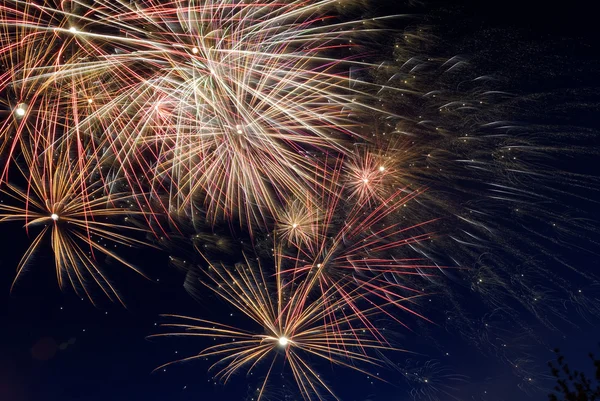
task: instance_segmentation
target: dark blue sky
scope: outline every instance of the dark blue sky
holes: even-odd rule
[[[15,268],[28,240],[18,225],[0,226],[0,243],[4,244],[0,266],[0,401],[116,401],[241,400],[253,393],[254,381],[238,374],[228,386],[215,385],[206,371],[208,365],[200,362],[169,368],[166,372],[150,373],[156,366],[182,354],[190,355],[199,350],[198,345],[178,340],[148,340],[144,338],[155,332],[160,313],[202,314],[206,313],[226,315],[225,323],[238,321],[239,317],[220,302],[209,299],[200,305],[183,290],[184,274],[174,269],[166,269],[168,255],[157,251],[139,250],[130,255],[156,282],[145,281],[136,275],[119,277],[119,285],[129,306],[128,311],[114,304],[96,308],[69,292],[62,294],[56,287],[51,259],[40,254],[14,293],[8,295]],[[544,92],[567,88],[592,88],[600,86],[595,64],[598,48],[589,36],[595,28],[582,2],[507,2],[455,1],[422,3],[414,8],[396,5],[395,1],[381,2],[380,15],[389,12],[412,13],[434,25],[448,46],[443,56],[458,54],[477,57],[483,53],[490,67],[503,73],[520,92]],[[428,350],[429,355],[415,358],[420,361],[436,360],[449,367],[451,373],[440,373],[443,388],[462,400],[540,400],[546,397],[543,391],[527,393],[518,389],[522,380],[498,356],[480,351],[466,338],[441,326],[429,328],[429,334],[439,343],[433,348],[430,337],[421,335],[418,328],[397,333],[408,349]],[[573,365],[586,366],[586,353],[595,350],[600,334],[597,316],[587,320],[566,307],[566,313],[573,315],[578,326],[560,325],[560,331],[550,331],[531,321],[531,326],[539,330],[540,342],[530,349],[531,359],[538,361],[533,370],[536,375],[548,374],[544,363],[552,357],[550,348],[561,347]],[[321,366],[323,373],[344,401],[401,401],[410,399],[410,387],[399,377],[392,376],[391,383],[374,383],[364,375]],[[581,105],[561,116],[548,116],[556,123],[576,123],[585,127],[600,128],[592,112]],[[593,254],[573,250],[562,255],[565,260],[584,269],[596,270],[600,267]],[[593,168],[575,160],[573,169],[594,174]],[[287,375],[274,383],[293,383],[293,377]],[[281,399],[296,400],[301,398],[282,394]],[[406,355],[389,356],[405,362]],[[451,398],[441,393],[437,397],[443,401]],[[541,49],[528,54],[526,48]]]

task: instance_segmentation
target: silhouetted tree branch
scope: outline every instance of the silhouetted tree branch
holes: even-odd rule
[[[591,401],[600,400],[600,359],[596,359],[592,353],[588,354],[595,368],[595,380],[590,379],[582,372],[578,370],[572,370],[566,362],[564,356],[561,354],[559,349],[554,349],[557,356],[556,364],[549,362],[549,366],[553,375],[557,380],[557,384],[554,388],[555,392],[549,395],[550,401]]]

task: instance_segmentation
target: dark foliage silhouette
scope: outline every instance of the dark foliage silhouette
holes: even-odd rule
[[[595,371],[594,375],[594,379],[590,379],[586,374],[579,370],[572,370],[566,362],[564,356],[561,354],[559,349],[554,349],[557,356],[556,364],[551,362],[548,364],[551,370],[553,376],[557,379],[557,383],[552,394],[549,395],[550,401],[589,401],[600,400],[600,359],[595,358],[592,353],[588,354],[593,363]]]

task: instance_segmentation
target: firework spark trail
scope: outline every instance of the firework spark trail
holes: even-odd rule
[[[6,118],[1,129],[3,153],[7,161],[2,170],[2,181],[7,181],[13,160],[17,159],[23,147],[32,152],[31,159],[43,158],[45,153],[51,153],[56,149],[63,147],[69,149],[74,159],[68,161],[74,169],[81,171],[89,170],[90,159],[94,159],[96,164],[101,167],[95,171],[102,174],[99,178],[106,186],[106,191],[110,191],[114,176],[110,161],[115,157],[107,152],[110,144],[102,131],[100,121],[95,116],[103,103],[110,101],[113,95],[112,89],[102,82],[104,70],[79,68],[87,58],[69,21],[72,15],[62,11],[23,2],[15,2],[12,6],[5,2],[0,7],[0,19],[4,34],[0,39],[0,57],[6,70],[2,82],[3,102],[15,118]],[[137,190],[137,195],[130,198],[138,202],[140,208],[149,203],[145,193]],[[87,185],[86,180],[80,180],[82,187]],[[143,218],[147,219],[152,215],[144,213]],[[152,228],[151,221],[147,220],[148,225]],[[130,185],[132,191],[137,187]]]
[[[413,400],[421,400],[434,401],[442,399],[460,400],[451,393],[457,389],[454,387],[468,382],[469,377],[454,373],[449,367],[442,365],[441,361],[431,360],[420,363],[417,361],[408,359],[401,363],[396,363],[389,361],[390,365],[395,367],[411,388],[409,393]]]
[[[409,224],[441,216],[436,242],[415,244],[415,249],[434,262],[463,268],[442,270],[439,278],[432,277],[424,287],[430,292],[443,294],[440,306],[464,325],[476,327],[460,316],[470,312],[473,299],[460,294],[460,286],[467,285],[480,302],[492,310],[501,307],[509,320],[515,320],[515,328],[527,323],[517,317],[523,313],[555,330],[559,321],[573,322],[560,305],[580,304],[591,310],[598,311],[597,300],[581,292],[586,282],[597,282],[590,270],[569,262],[565,252],[596,249],[596,228],[590,208],[598,187],[596,177],[587,175],[583,184],[580,172],[568,171],[573,167],[564,162],[566,154],[576,158],[589,154],[589,149],[578,148],[577,144],[589,138],[589,130],[571,125],[540,126],[538,121],[547,121],[546,110],[536,109],[543,104],[557,106],[556,100],[541,100],[539,95],[521,96],[509,93],[497,77],[486,75],[476,59],[471,64],[463,57],[441,58],[426,54],[440,43],[436,40],[429,41],[418,26],[398,38],[393,61],[381,66],[376,72],[388,86],[409,87],[420,95],[401,96],[382,90],[381,99],[391,110],[402,110],[407,119],[382,123],[387,138],[394,135],[407,138],[406,158],[399,157],[402,182],[425,185],[431,189],[403,214]],[[582,184],[590,189],[587,193],[581,192]],[[572,294],[580,294],[574,303]],[[532,98],[538,106],[532,107]]]
[[[340,200],[347,192],[343,185],[337,189],[326,189],[321,200],[308,203],[307,208],[294,202],[288,211],[284,210],[280,215],[282,219],[277,229],[273,249],[275,259],[285,260],[283,273],[290,275],[292,281],[306,281],[305,294],[318,289],[323,292],[333,292],[341,299],[346,299],[346,305],[377,338],[386,343],[385,339],[366,316],[362,316],[360,302],[379,309],[381,313],[404,325],[396,313],[379,306],[380,302],[387,306],[394,305],[401,310],[425,318],[404,304],[412,302],[423,293],[404,284],[402,280],[391,280],[386,276],[409,275],[428,276],[427,270],[440,268],[412,250],[412,246],[431,239],[432,233],[424,230],[434,221],[426,221],[405,227],[394,219],[398,212],[421,194],[423,190],[410,191],[407,187],[399,189],[376,205],[371,197],[348,208]],[[361,289],[358,293],[350,296],[350,289]],[[298,216],[303,219],[290,221],[290,216]]]
[[[18,0],[7,0],[0,4],[0,90],[4,119],[0,126],[0,153],[7,161],[0,178],[10,202],[0,207],[2,221],[22,220],[27,230],[45,224],[19,263],[16,281],[46,237],[50,237],[60,286],[68,282],[79,292],[98,286],[110,299],[120,299],[99,268],[95,255],[105,254],[133,267],[97,244],[96,236],[125,247],[143,243],[133,239],[137,230],[124,224],[100,223],[100,219],[125,217],[134,202],[149,230],[168,236],[167,226],[155,225],[157,213],[192,221],[192,226],[235,221],[252,233],[275,230],[273,254],[278,273],[267,274],[268,269],[239,268],[212,277],[209,286],[238,277],[247,303],[233,303],[269,332],[259,335],[213,323],[226,334],[248,342],[248,349],[210,348],[203,354],[224,356],[224,380],[244,365],[254,365],[274,354],[272,368],[283,337],[287,360],[305,398],[331,391],[293,349],[301,349],[300,333],[285,338],[281,314],[297,322],[314,315],[305,325],[319,328],[339,365],[347,360],[374,363],[366,353],[373,346],[389,346],[373,318],[382,316],[408,326],[397,314],[398,309],[423,318],[417,309],[420,296],[433,289],[455,304],[442,310],[466,326],[455,287],[431,276],[434,270],[451,277],[438,265],[470,266],[454,278],[480,297],[481,303],[514,317],[521,313],[509,306],[516,301],[539,320],[552,327],[547,308],[559,319],[569,320],[554,290],[564,291],[576,307],[597,313],[597,302],[543,263],[523,268],[533,249],[591,282],[594,276],[562,261],[553,248],[566,245],[555,233],[569,234],[570,246],[586,250],[586,245],[574,244],[572,226],[584,244],[595,243],[588,222],[575,218],[546,234],[537,227],[566,219],[570,208],[547,206],[569,192],[555,182],[555,170],[546,175],[544,157],[564,150],[512,132],[519,127],[505,121],[490,122],[485,106],[506,93],[477,86],[493,78],[481,75],[469,82],[460,72],[467,63],[460,56],[443,61],[420,57],[403,58],[407,43],[396,46],[395,62],[378,67],[359,60],[360,34],[379,30],[376,19],[343,22],[330,15],[338,0],[300,0],[236,3],[228,0],[124,1],[92,0],[36,4]],[[442,213],[448,226],[433,246],[429,224]],[[560,174],[572,188],[589,189],[588,176]],[[278,301],[272,300],[253,282],[277,281]],[[25,191],[9,182],[8,175],[15,170],[30,184]],[[490,249],[505,253],[498,257],[481,256]],[[355,77],[364,72],[374,73],[366,82]],[[422,35],[406,33],[404,39],[419,41]],[[459,76],[459,81],[442,82],[441,76]],[[190,323],[189,330],[210,333]],[[435,189],[422,196],[422,185]],[[263,302],[278,313],[265,313]]]
[[[0,192],[7,197],[0,205],[0,222],[21,221],[28,233],[36,226],[43,226],[19,262],[13,287],[24,272],[34,254],[42,245],[44,240],[49,237],[53,253],[57,279],[61,289],[70,284],[78,295],[84,294],[94,303],[93,287],[99,288],[109,299],[123,303],[122,299],[102,271],[98,259],[100,255],[113,258],[128,268],[142,275],[140,270],[110,249],[108,245],[129,247],[149,244],[135,237],[148,231],[128,224],[128,218],[144,213],[131,210],[135,202],[132,195],[127,192],[105,192],[105,185],[91,183],[99,178],[92,159],[82,172],[72,168],[72,162],[75,157],[71,156],[67,149],[55,149],[51,152],[45,152],[40,159],[33,159],[33,151],[22,147],[24,166],[17,165],[27,186],[24,190],[8,182]],[[112,181],[108,186],[119,188],[119,181]],[[114,222],[117,218],[125,223]]]
[[[349,193],[349,199],[356,199],[357,203],[361,204],[365,203],[370,206],[385,200],[394,190],[394,185],[403,182],[396,167],[398,152],[395,145],[382,143],[366,147],[362,146],[353,153],[348,159],[344,168],[345,180],[345,184]]]
[[[314,186],[315,164],[324,176],[330,174],[315,155],[323,151],[346,153],[345,139],[365,138],[357,122],[348,117],[354,111],[372,109],[368,84],[354,79],[348,73],[350,66],[367,67],[371,65],[346,57],[332,56],[335,52],[354,47],[346,38],[356,35],[356,27],[367,33],[376,27],[377,21],[334,22],[326,15],[337,3],[331,0],[231,4],[227,1],[209,2],[175,2],[162,5],[147,0],[133,4],[97,0],[89,3],[75,2],[70,10],[12,1],[1,8],[0,23],[8,32],[0,53],[7,60],[25,55],[26,64],[12,63],[10,82],[16,88],[29,88],[36,93],[45,92],[47,83],[54,83],[61,90],[76,78],[80,86],[99,89],[88,93],[95,109],[80,119],[80,124],[94,124],[98,146],[109,148],[114,154],[118,174],[126,177],[132,189],[141,187],[140,174],[152,187],[151,194],[156,197],[167,188],[171,194],[170,205],[160,204],[163,210],[186,207],[197,198],[204,202],[214,222],[221,216],[265,224],[281,200],[300,196]],[[40,40],[46,43],[46,59],[31,53]],[[35,96],[21,92],[17,101],[34,103]],[[7,138],[9,129],[2,130]]]
[[[347,300],[330,301],[335,291],[306,295],[311,290],[309,282],[285,283],[278,262],[275,263],[274,272],[270,274],[265,266],[252,266],[247,259],[246,264],[239,264],[230,269],[222,265],[210,264],[206,278],[202,280],[203,284],[258,325],[260,329],[256,331],[249,331],[207,320],[167,314],[177,322],[162,324],[171,331],[151,337],[170,336],[209,337],[223,340],[220,344],[207,347],[196,355],[161,365],[159,369],[174,363],[209,357],[219,358],[210,368],[216,370],[216,377],[226,382],[238,371],[245,368],[248,374],[262,361],[270,365],[258,396],[260,401],[275,363],[282,357],[290,368],[303,398],[307,400],[322,400],[328,394],[335,396],[332,390],[312,367],[308,360],[311,356],[321,358],[332,364],[349,368],[367,374],[365,368],[358,367],[361,363],[367,366],[383,366],[379,358],[370,354],[387,350],[402,351],[384,345],[370,336],[368,331],[357,328],[364,316],[378,313],[378,309],[372,308],[361,311],[362,316],[352,313],[340,313]],[[337,315],[334,327],[328,317],[332,315]],[[356,291],[348,290],[348,296],[356,296]]]

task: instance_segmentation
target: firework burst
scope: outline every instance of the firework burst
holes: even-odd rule
[[[313,229],[314,235],[311,240],[296,246],[276,238],[273,250],[276,259],[281,258],[285,260],[285,274],[291,274],[292,280],[304,281],[324,293],[335,292],[337,297],[346,300],[346,304],[357,316],[361,316],[361,307],[357,302],[357,298],[373,307],[396,305],[401,310],[423,317],[407,306],[424,293],[407,285],[402,277],[408,275],[429,276],[431,271],[440,268],[414,250],[419,243],[431,241],[433,234],[427,229],[432,220],[405,227],[396,217],[407,204],[413,201],[423,190],[410,191],[406,188],[397,191],[377,205],[371,205],[371,198],[356,204],[348,210],[340,202],[340,197],[346,192],[342,186],[338,194],[328,195],[314,213],[322,213],[322,219]],[[365,315],[361,322],[373,329],[373,334],[385,341]],[[396,313],[388,311],[381,307],[381,312],[402,324]]]
[[[321,212],[310,198],[303,202],[296,199],[278,212],[276,219],[275,235],[283,241],[300,248],[304,246],[311,247],[315,245],[315,241],[317,237],[320,224],[320,218]]]
[[[328,395],[335,396],[332,390],[312,366],[310,359],[316,357],[332,364],[367,373],[360,365],[372,366],[384,366],[377,354],[382,351],[399,350],[384,346],[370,336],[368,330],[357,328],[365,316],[378,313],[377,309],[371,308],[361,311],[361,315],[343,311],[346,307],[346,300],[330,301],[335,294],[334,290],[316,295],[312,294],[311,286],[307,281],[297,284],[284,280],[277,260],[274,274],[265,273],[269,269],[259,265],[254,268],[248,260],[231,268],[220,265],[210,264],[206,276],[202,281],[204,285],[255,323],[259,329],[254,332],[216,322],[183,316],[169,315],[175,322],[162,324],[170,332],[156,335],[152,337],[167,336],[208,337],[220,340],[219,344],[207,347],[195,355],[162,365],[158,369],[175,363],[211,357],[219,358],[211,367],[217,378],[227,382],[233,374],[244,369],[248,374],[260,363],[270,365],[256,399],[261,400],[277,362],[283,360],[291,370],[301,394],[305,400],[322,400]],[[356,292],[350,290],[348,295],[352,297]]]
[[[75,171],[72,166],[73,158],[64,148],[44,153],[41,160],[33,159],[31,150],[21,148],[24,166],[17,164],[23,179],[27,184],[25,190],[8,182],[0,192],[6,197],[0,205],[0,222],[21,221],[29,234],[38,227],[42,228],[35,236],[18,265],[13,287],[24,272],[36,252],[49,237],[52,249],[57,278],[61,288],[70,284],[78,295],[84,295],[94,303],[91,287],[98,287],[110,300],[122,302],[117,292],[102,271],[98,259],[100,255],[113,258],[128,268],[143,275],[136,267],[122,258],[112,249],[121,246],[148,245],[144,241],[136,239],[137,234],[146,233],[145,229],[137,228],[128,222],[131,216],[145,214],[131,210],[134,204],[133,196],[126,192],[105,193],[105,186],[116,188],[120,185],[118,180],[106,183],[94,184],[100,177],[89,164],[84,171]]]
[[[353,2],[334,0],[297,0],[250,2],[227,0],[120,0],[42,1],[4,0],[0,5],[0,150],[2,160],[0,222],[20,221],[33,240],[17,267],[16,284],[46,240],[50,240],[58,282],[93,300],[93,289],[100,289],[110,300],[123,302],[103,271],[99,258],[112,258],[140,273],[112,249],[145,244],[136,236],[159,230],[161,244],[177,253],[174,237],[194,244],[208,261],[237,247],[216,228],[225,220],[233,237],[249,235],[251,244],[238,247],[269,263],[245,263],[229,268],[209,262],[206,272],[191,271],[187,258],[172,258],[172,265],[184,265],[187,286],[202,276],[204,285],[254,322],[259,329],[247,330],[207,320],[175,316],[168,335],[209,337],[224,340],[187,359],[216,357],[217,376],[227,382],[235,372],[271,363],[258,396],[262,398],[276,363],[285,359],[305,400],[317,400],[334,394],[309,361],[315,358],[363,372],[361,365],[382,366],[379,352],[392,347],[379,326],[383,319],[412,328],[399,312],[414,316],[421,326],[437,318],[481,349],[486,345],[502,356],[516,330],[502,332],[504,326],[527,327],[524,311],[553,329],[557,319],[570,322],[569,304],[584,314],[597,315],[600,308],[593,292],[596,276],[562,260],[561,250],[596,246],[596,224],[582,217],[563,201],[575,187],[578,201],[589,202],[598,183],[577,172],[556,171],[554,157],[588,152],[585,145],[565,152],[562,132],[539,133],[495,117],[530,108],[497,87],[490,75],[465,76],[466,60],[458,56],[443,60],[422,55],[426,45],[422,31],[404,33],[391,62],[375,65],[360,51],[362,34],[380,31],[379,19],[349,21],[329,15]],[[416,398],[432,399],[448,396],[443,382],[459,379],[434,363],[407,365],[404,374]],[[419,312],[424,293],[442,293],[440,306],[426,299],[433,316]],[[484,318],[491,309],[500,322],[496,325],[470,314],[474,296]],[[533,369],[514,366],[527,385]],[[169,225],[156,224],[158,213],[168,215]],[[131,225],[130,215],[146,223],[144,229]],[[565,272],[548,268],[557,260]],[[511,363],[520,357],[501,357]]]
[[[382,147],[370,146],[366,149],[362,145],[359,150],[355,151],[348,159],[343,169],[349,198],[359,204],[376,204],[385,200],[393,193],[395,185],[402,185],[402,180],[396,167],[397,159],[397,151],[389,145],[387,151]]]
[[[286,219],[275,232],[268,263],[262,263],[259,253],[255,262],[244,255],[246,261],[231,268],[205,260],[209,265],[200,273],[188,274],[188,278],[206,277],[199,280],[213,292],[263,328],[260,332],[243,330],[237,327],[203,319],[174,316],[179,322],[164,324],[170,331],[157,336],[196,336],[225,340],[217,345],[207,347],[196,355],[169,363],[214,357],[221,358],[210,368],[216,371],[215,376],[227,382],[233,374],[244,368],[249,373],[262,361],[269,365],[268,372],[258,394],[261,399],[277,359],[283,358],[290,367],[302,396],[308,400],[320,400],[333,392],[315,370],[307,357],[318,356],[334,364],[348,367],[366,373],[360,365],[386,366],[378,354],[371,351],[393,349],[378,323],[381,316],[405,325],[397,314],[398,309],[425,318],[410,307],[423,292],[406,286],[402,277],[406,275],[428,276],[427,268],[439,268],[418,257],[399,257],[403,249],[431,237],[430,233],[410,234],[426,225],[402,228],[399,223],[385,224],[386,220],[418,195],[419,191],[400,190],[376,207],[369,206],[369,200],[345,210],[339,203],[345,188],[340,186],[337,193],[326,189],[320,202],[291,205],[298,208],[283,214]],[[305,227],[312,234],[308,239],[293,231]]]
[[[370,65],[337,53],[357,46],[347,38],[355,36],[357,27],[366,32],[374,28],[376,20],[348,22],[332,21],[327,13],[338,4],[334,0],[275,2],[234,4],[228,1],[206,2],[185,1],[162,4],[146,1],[131,4],[96,0],[57,8],[18,2],[6,2],[0,11],[0,24],[7,30],[0,54],[11,67],[4,79],[13,89],[15,100],[9,107],[19,114],[35,108],[36,100],[49,91],[67,92],[92,109],[84,115],[77,115],[77,126],[94,125],[95,142],[113,151],[118,175],[126,177],[132,188],[138,188],[140,174],[151,186],[153,195],[165,190],[171,194],[169,210],[188,207],[196,200],[203,202],[213,222],[222,217],[265,223],[274,214],[280,200],[300,197],[330,173],[318,157],[324,151],[345,154],[348,148],[345,141],[365,137],[359,123],[350,115],[373,108],[364,100],[371,97],[367,84],[351,77],[350,67],[366,68]],[[3,127],[4,138],[11,137],[14,127]],[[58,110],[42,116],[53,120]],[[40,43],[44,44],[44,57],[38,55]],[[78,133],[66,131],[62,140]]]

